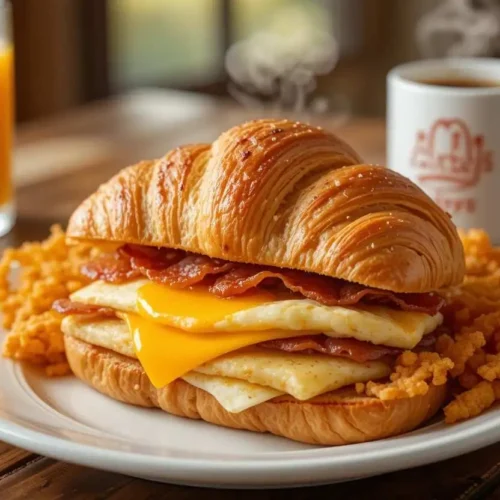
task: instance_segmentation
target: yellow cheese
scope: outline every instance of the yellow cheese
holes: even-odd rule
[[[126,320],[132,336],[137,356],[154,386],[160,388],[201,365],[222,355],[250,345],[254,345],[267,340],[282,338],[293,336],[289,331],[277,330],[255,331],[201,333],[184,331],[179,329],[159,324],[134,314],[124,314]],[[297,331],[296,336],[301,334]]]
[[[188,289],[178,289],[159,285],[151,282],[138,289],[137,296],[137,306],[139,314],[156,322],[191,331],[210,332],[214,330],[214,325],[225,318],[243,310],[252,309],[261,304],[272,302],[274,298],[271,294],[259,292],[246,296],[236,296],[229,298],[222,298],[208,291],[206,287],[195,287]]]
[[[202,290],[179,290],[142,280],[117,286],[97,281],[75,293],[70,297],[76,301],[110,307],[123,312],[139,312],[157,322],[183,329],[200,332],[226,331],[287,330],[305,334],[322,332],[333,337],[350,338],[410,350],[428,333],[434,330],[442,321],[442,314],[437,314],[433,316],[421,313],[401,311],[379,306],[336,307],[323,305],[311,300],[302,299],[269,301],[269,296],[261,293],[249,297],[221,298]]]

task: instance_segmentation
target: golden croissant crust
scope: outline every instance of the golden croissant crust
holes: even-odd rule
[[[414,184],[404,177],[383,167],[364,164],[353,149],[336,136],[320,128],[297,122],[267,119],[248,122],[224,132],[213,144],[188,145],[174,149],[158,160],[144,161],[123,170],[102,186],[79,206],[70,219],[67,234],[72,239],[97,240],[176,248],[228,260],[298,269],[340,278],[370,286],[401,292],[424,292],[459,283],[463,279],[464,267],[463,248],[449,216]]]

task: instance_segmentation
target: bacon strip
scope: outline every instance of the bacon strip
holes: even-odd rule
[[[163,284],[167,284],[173,287],[181,288],[185,288],[199,283],[210,275],[216,275],[224,273],[230,270],[235,264],[217,259],[212,259],[206,256],[200,255],[191,255],[184,258],[166,269],[147,271],[146,276],[153,281]]]
[[[118,249],[118,254],[129,261],[132,268],[142,270],[143,272],[147,270],[163,270],[175,264],[184,258],[186,255],[185,251],[175,249],[159,248],[138,245],[126,244]]]
[[[300,337],[271,340],[258,344],[261,347],[289,352],[300,352],[304,354],[312,354],[316,352],[332,356],[347,358],[360,363],[381,359],[386,356],[398,356],[402,351],[401,349],[365,342],[350,338],[335,338],[324,335],[309,335]]]
[[[363,299],[367,302],[376,302],[380,304],[395,305],[403,310],[436,314],[444,303],[444,299],[434,294],[397,294],[389,291],[364,287],[358,284],[303,272],[283,269],[277,270],[260,270],[255,266],[246,265],[233,269],[217,280],[210,290],[219,295],[225,297],[241,294],[254,287],[258,286],[264,281],[270,278],[279,278],[289,290],[299,293],[305,297],[328,306],[344,306],[355,305]]]
[[[85,315],[91,317],[102,317],[100,318],[116,317],[116,311],[112,308],[72,301],[69,299],[57,299],[52,305],[52,309],[61,314],[72,315]]]
[[[434,294],[397,294],[384,290],[368,288],[358,284],[303,272],[285,269],[273,270],[262,270],[257,266],[246,265],[233,269],[217,280],[211,288],[212,292],[224,297],[241,294],[254,287],[258,286],[265,280],[272,278],[279,278],[289,290],[300,293],[305,297],[328,306],[344,306],[355,305],[363,299],[367,301],[375,301],[389,305],[393,304],[404,310],[423,312],[435,315],[444,303],[444,299]]]
[[[271,340],[257,344],[261,347],[289,352],[300,352],[304,354],[312,354],[316,352],[332,356],[347,358],[360,363],[376,360],[389,356],[397,356],[403,352],[403,349],[381,345],[376,345],[369,342],[362,341],[352,338],[335,338],[321,334],[319,335],[310,335],[290,338]],[[435,331],[422,337],[421,341],[417,344],[413,350],[418,352],[423,350],[427,350],[433,347],[439,335],[443,333],[442,327],[438,327]]]
[[[99,279],[112,283],[120,283],[140,278],[142,274],[138,268],[134,268],[130,258],[125,257],[118,253],[113,254],[103,254],[97,259],[84,264],[80,270],[82,274],[93,281]]]
[[[364,303],[381,304],[409,311],[421,312],[435,315],[444,304],[444,298],[432,293],[415,294],[395,293],[387,290],[375,289],[347,281],[300,271],[247,264],[240,264],[212,258],[203,255],[189,254],[181,250],[161,249],[136,245],[123,245],[116,254],[103,256],[83,267],[81,273],[93,280],[100,279],[113,283],[117,283],[145,276],[153,281],[179,288],[184,288],[201,283],[207,285],[211,292],[222,297],[229,297],[242,294],[256,288],[284,287],[305,297],[329,306],[351,306],[360,302]]]

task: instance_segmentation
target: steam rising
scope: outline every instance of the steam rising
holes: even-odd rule
[[[317,87],[317,77],[331,72],[338,62],[339,52],[338,43],[331,33],[316,26],[304,25],[303,18],[301,23],[293,23],[293,30],[284,33],[271,25],[270,29],[256,34],[231,46],[226,55],[226,69],[231,79],[229,91],[234,98],[243,105],[254,109],[270,111],[276,115],[282,112],[305,115],[332,111],[332,100],[315,94]],[[337,98],[334,102],[336,108],[346,108],[346,103]]]
[[[424,16],[417,26],[417,39],[420,50],[425,57],[466,56],[472,57],[483,56],[500,56],[500,0],[447,0],[441,5]]]

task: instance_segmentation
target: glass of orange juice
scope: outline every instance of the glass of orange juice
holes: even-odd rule
[[[10,23],[10,7],[4,0],[0,0],[0,236],[6,234],[13,226],[15,219],[14,196],[12,174],[12,156],[14,113],[14,86],[13,63],[13,48],[11,40]]]

